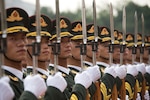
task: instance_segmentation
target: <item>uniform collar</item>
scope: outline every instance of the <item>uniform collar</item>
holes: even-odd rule
[[[49,70],[47,70],[49,69],[45,70],[41,68],[37,68],[37,72],[38,71],[43,74],[47,76],[49,76]],[[32,69],[33,69],[33,66],[27,66],[27,68]]]
[[[68,68],[73,68],[79,71],[79,72],[82,71],[81,67],[73,65],[68,65]]]
[[[8,71],[15,75],[15,76],[21,80],[23,80],[23,75],[22,71],[19,70],[15,68],[11,68],[13,67],[3,65],[2,67],[3,69]]]
[[[93,63],[86,61],[82,61],[86,64],[90,66],[87,67],[92,67],[93,65]]]
[[[63,67],[58,65],[58,69],[63,72],[69,75],[70,69],[68,68]]]
[[[47,71],[43,69],[39,68],[37,68],[37,72],[38,71],[43,74],[47,76],[49,76],[49,70],[47,68]]]
[[[63,72],[64,72],[64,73],[69,75],[70,69],[68,68],[66,68],[62,66],[57,65],[59,66],[57,66],[58,70],[59,70]],[[49,66],[54,67],[54,64],[50,63]]]
[[[101,65],[105,67],[109,67],[110,65],[104,62],[96,62],[97,65]]]

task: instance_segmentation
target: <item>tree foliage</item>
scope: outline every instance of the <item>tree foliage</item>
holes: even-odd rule
[[[127,32],[135,33],[134,32],[134,15],[135,11],[137,11],[138,17],[138,32],[142,33],[141,32],[141,16],[142,12],[144,14],[145,22],[145,32],[146,34],[150,34],[149,25],[150,27],[150,12],[149,14],[150,8],[148,6],[144,6],[142,7],[133,3],[134,2],[129,2],[126,6],[127,28]],[[97,12],[97,23],[99,26],[103,26],[110,27],[109,14],[109,10],[104,10],[100,12]],[[76,12],[72,12],[68,11],[69,12],[64,12],[60,13],[60,16],[63,16],[68,18],[72,22],[77,21],[81,21],[82,16],[81,9],[77,9],[77,11]],[[116,29],[120,31],[122,31],[122,9],[117,9],[117,16],[114,16],[114,23],[115,29]],[[55,19],[55,12],[53,12],[51,8],[43,7],[41,10],[41,12],[42,14],[46,14],[48,16],[52,19]],[[92,23],[93,23],[93,13],[92,9],[88,8],[87,7],[86,14],[86,18],[87,24]]]

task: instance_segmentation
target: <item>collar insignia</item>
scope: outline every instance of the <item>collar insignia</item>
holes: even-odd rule
[[[13,77],[9,75],[9,78],[14,81],[18,81],[18,78],[17,77]]]

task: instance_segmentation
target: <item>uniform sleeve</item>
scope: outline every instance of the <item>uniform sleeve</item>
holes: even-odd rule
[[[143,76],[141,72],[140,71],[136,77],[137,81],[137,92],[140,93],[141,93],[142,89],[142,85],[144,78],[143,80]]]
[[[24,91],[21,96],[19,100],[38,100],[35,95],[30,92],[26,91]]]
[[[121,87],[122,83],[122,80],[118,77],[117,76],[115,80],[116,80],[117,91],[119,91]]]
[[[134,87],[136,83],[136,80],[134,76],[130,74],[127,74],[125,79],[125,83],[126,95],[130,96],[129,97],[129,99],[133,99],[134,93]]]
[[[72,93],[70,99],[71,100],[86,100],[86,91],[85,87],[79,84],[75,84],[73,88]]]
[[[144,78],[145,76],[146,82],[146,90],[148,90],[150,95],[150,74],[149,73],[145,73]]]
[[[49,85],[45,94],[44,100],[66,100],[66,99],[63,93],[58,89],[54,87],[50,86]]]
[[[102,100],[109,100],[110,99],[112,90],[115,83],[115,78],[111,75],[107,73],[105,73],[101,80],[101,82],[100,87],[102,96]]]
[[[94,98],[93,97],[96,91],[96,86],[93,82],[90,87],[88,89],[90,96],[90,98]]]

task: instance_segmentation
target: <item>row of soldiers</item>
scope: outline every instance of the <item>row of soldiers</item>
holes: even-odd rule
[[[29,17],[26,11],[20,8],[10,8],[6,9],[7,17],[6,19],[7,23],[7,37],[6,41],[7,45],[4,45],[7,47],[5,52],[1,52],[4,56],[4,63],[2,66],[4,73],[0,80],[0,91],[1,89],[0,98],[2,100],[35,100],[39,99],[50,100],[69,100],[67,99],[76,100],[107,100],[111,99],[114,100],[119,99],[123,100],[127,99],[134,100],[145,100],[143,99],[149,100],[150,90],[150,68],[148,64],[148,60],[150,41],[149,37],[145,35],[145,42],[143,58],[143,63],[139,63],[140,54],[140,50],[142,42],[141,34],[138,34],[137,37],[138,43],[135,64],[132,63],[132,48],[134,45],[134,35],[130,33],[126,35],[126,46],[123,58],[124,65],[119,65],[120,57],[120,47],[122,43],[123,34],[115,29],[114,34],[115,39],[113,47],[113,64],[109,65],[109,47],[111,43],[111,35],[109,27],[97,27],[98,33],[98,39],[96,57],[96,66],[92,62],[93,57],[92,50],[93,41],[95,40],[94,35],[94,24],[88,24],[86,28],[87,32],[87,36],[86,55],[84,55],[84,62],[82,62],[81,55],[81,47],[83,43],[83,36],[82,32],[83,30],[81,21],[76,21],[71,23],[69,19],[62,17],[60,19],[60,35],[61,39],[60,46],[60,51],[58,55],[58,65],[56,65],[55,52],[56,48],[53,46],[57,45],[57,39],[56,20],[52,20],[45,15],[41,15],[40,20],[41,29],[40,34],[41,38],[40,45],[40,53],[34,56],[34,46],[36,42],[37,36],[36,25],[36,15]],[[1,39],[3,39],[2,35],[2,30],[0,31]],[[37,56],[37,63],[34,58],[36,56]],[[39,67],[34,66],[35,62]],[[83,63],[84,67],[81,67],[81,63]],[[38,74],[33,73],[37,72]]]

